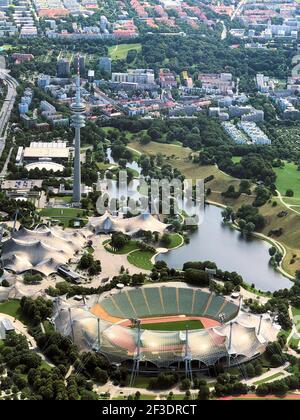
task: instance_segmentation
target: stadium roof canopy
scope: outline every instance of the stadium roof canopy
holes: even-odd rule
[[[183,362],[187,353],[191,360],[197,361],[208,367],[220,362],[227,364],[229,360],[232,365],[244,362],[264,353],[268,344],[276,340],[280,327],[272,322],[271,318],[266,314],[260,317],[252,314],[239,313],[233,320],[225,324],[205,329],[190,330],[187,337],[186,331],[171,331],[143,330],[143,325],[141,325],[139,346],[139,334],[137,328],[130,328],[114,322],[100,318],[93,314],[86,303],[70,303],[64,297],[56,298],[54,321],[57,331],[71,338],[81,351],[95,350],[101,352],[112,362],[120,362],[136,358],[138,354],[141,361],[150,362],[159,368],[164,367],[170,367],[173,363]],[[223,299],[225,305],[228,301],[221,297],[211,294],[209,299],[211,307],[217,310],[211,315],[216,319],[218,311],[217,299]],[[89,307],[97,302],[92,296],[89,300]],[[115,306],[119,306],[114,298]],[[136,300],[135,305],[141,305]],[[118,294],[127,293],[122,291]],[[181,297],[185,296],[185,291]]]
[[[81,249],[85,242],[85,238],[80,232],[67,233],[58,228],[50,228],[43,226],[33,230],[29,230],[24,228],[12,234],[12,237],[3,243],[1,260],[4,268],[18,274],[31,270],[36,271],[46,276],[57,271],[58,265],[65,264],[74,256],[75,252]]]
[[[26,165],[25,168],[28,171],[36,169],[41,170],[46,169],[44,170],[51,171],[51,170],[54,172],[63,172],[64,170],[64,166],[60,164],[54,162],[48,161],[41,161],[37,162],[34,162]]]
[[[161,222],[159,220],[149,213],[144,213],[132,218],[125,218],[115,217],[111,216],[107,211],[105,214],[99,217],[91,218],[88,227],[91,230],[96,234],[103,233],[121,232],[130,236],[135,234],[142,230],[147,231],[162,233],[165,231],[168,225]]]

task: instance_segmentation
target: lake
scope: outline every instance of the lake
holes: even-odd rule
[[[274,269],[269,263],[270,258],[269,253],[270,244],[262,240],[255,238],[246,238],[238,231],[223,223],[221,214],[222,210],[218,207],[211,205],[206,205],[203,215],[203,221],[196,232],[190,234],[190,243],[182,247],[164,254],[159,255],[155,260],[162,260],[166,262],[170,268],[182,268],[183,264],[188,261],[203,261],[207,260],[215,262],[219,268],[225,271],[235,271],[242,276],[245,281],[249,284],[254,284],[257,289],[274,292],[279,289],[286,288],[291,288],[292,282]],[[138,199],[139,195],[137,189],[140,181],[134,180],[133,191],[129,191],[129,196],[134,197]],[[136,161],[127,164],[127,167],[132,168],[141,174],[141,169]],[[116,164],[111,155],[111,149],[107,148],[107,156],[111,164]]]
[[[221,209],[215,206],[207,205],[205,208],[203,221],[198,230],[190,235],[190,243],[180,248],[170,251],[166,254],[162,254],[157,257],[157,260],[163,260],[172,268],[182,268],[183,264],[188,261],[202,261],[209,260],[215,262],[219,268],[225,271],[235,271],[243,277],[248,284],[255,284],[255,287],[263,291],[274,291],[283,288],[289,288],[294,284],[274,269],[269,263],[270,257],[268,251],[271,245],[264,241],[255,238],[247,239],[242,236],[240,232],[226,225],[222,222]]]

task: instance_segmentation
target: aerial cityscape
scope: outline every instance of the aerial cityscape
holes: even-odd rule
[[[151,414],[196,415],[199,400],[300,400],[300,0],[0,0],[0,400],[93,400],[106,407],[102,414],[139,416],[136,407],[146,401]],[[158,401],[165,401],[168,411],[150,411]],[[176,412],[168,410],[176,404]]]

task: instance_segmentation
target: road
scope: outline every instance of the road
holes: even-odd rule
[[[227,29],[225,24],[224,21],[221,21],[221,22],[223,29],[221,35],[221,40],[225,40],[227,37]]]
[[[7,127],[11,112],[13,108],[17,93],[16,90],[18,83],[15,79],[10,76],[7,70],[0,68],[0,79],[4,80],[4,83],[6,83],[8,88],[7,94],[0,112],[0,155],[1,157],[4,149],[7,136]]]
[[[13,151],[13,147],[11,147],[5,163],[1,172],[0,173],[0,179],[4,179],[8,171],[8,165],[10,161],[11,155]]]
[[[234,11],[234,12],[231,17],[231,21],[233,21],[244,5],[246,4],[247,0],[241,0],[237,7]]]

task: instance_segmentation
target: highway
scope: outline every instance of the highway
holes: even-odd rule
[[[8,88],[7,94],[0,112],[0,157],[2,155],[5,145],[7,134],[7,127],[11,112],[13,108],[17,93],[16,94],[16,89],[18,85],[18,82],[8,74],[7,70],[3,69],[0,69],[0,79],[3,79],[6,84]]]

